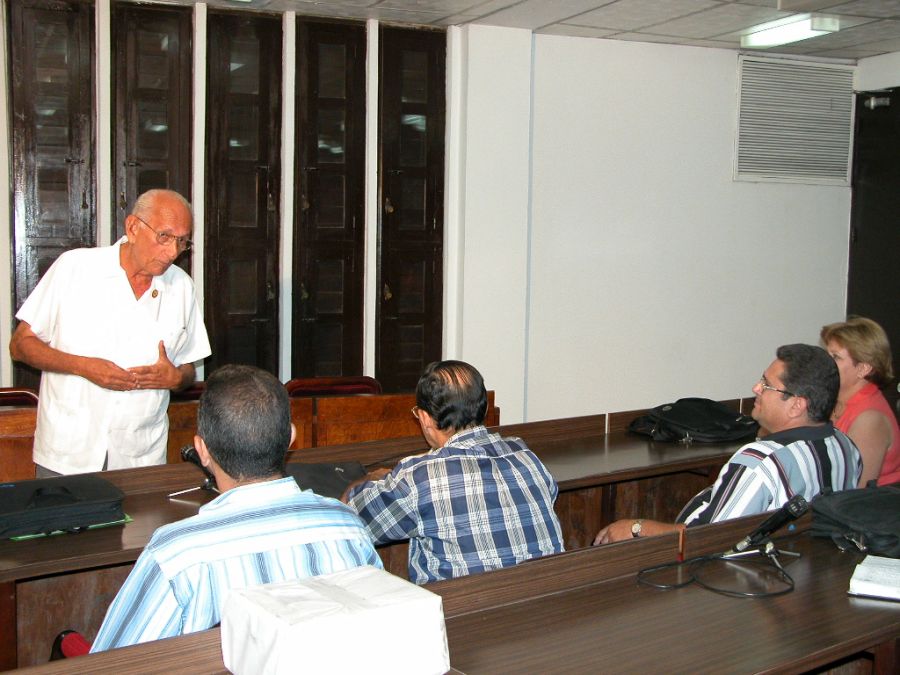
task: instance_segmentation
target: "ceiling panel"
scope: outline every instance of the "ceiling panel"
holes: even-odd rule
[[[364,19],[372,18],[388,22],[439,27],[472,23],[529,29],[539,34],[547,34],[735,49],[740,50],[740,35],[755,25],[793,14],[778,7],[818,7],[829,14],[844,17],[844,22],[861,24],[835,33],[768,50],[752,50],[764,54],[800,54],[852,60],[900,50],[900,0],[773,0],[252,0],[245,2],[230,0],[209,0],[209,6],[266,11],[295,11],[301,15]],[[172,0],[177,4],[193,4],[193,0]]]

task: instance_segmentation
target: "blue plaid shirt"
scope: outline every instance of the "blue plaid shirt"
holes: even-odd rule
[[[556,482],[533,452],[518,438],[502,438],[479,426],[456,433],[443,448],[403,459],[383,480],[366,482],[350,491],[349,502],[361,516],[376,543],[410,539],[409,578],[419,584],[492,570],[563,550],[561,529],[553,508],[558,492]]]
[[[94,652],[204,630],[219,623],[222,604],[228,590],[331,573],[364,565],[383,566],[358,516],[340,502],[300,489],[292,477],[233,488],[202,507],[197,515],[157,529],[111,605],[90,651]]]

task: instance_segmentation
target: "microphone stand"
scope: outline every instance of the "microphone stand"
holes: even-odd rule
[[[748,548],[742,551],[737,551],[733,550],[726,553],[722,554],[721,559],[725,560],[738,559],[753,555],[761,555],[770,558],[775,565],[783,572],[785,572],[778,558],[779,554],[796,557],[802,556],[799,552],[779,550],[769,538],[765,538],[756,547]]]
[[[204,482],[199,486],[178,491],[168,494],[168,499],[199,490],[207,490],[219,494],[219,491],[212,480],[210,478],[206,478]]]
[[[191,463],[200,468],[206,478],[200,486],[174,492],[169,494],[168,499],[199,490],[206,490],[218,494],[219,492],[214,476],[200,461],[195,449],[191,445],[187,445],[182,448],[180,452],[183,461]]]

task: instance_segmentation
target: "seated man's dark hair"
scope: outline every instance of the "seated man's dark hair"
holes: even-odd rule
[[[794,394],[806,398],[808,402],[807,409],[810,421],[825,422],[829,420],[837,400],[840,383],[839,371],[832,357],[820,347],[803,344],[792,344],[779,347],[775,356],[786,364],[782,379],[784,388]]]
[[[198,434],[205,442],[212,457],[225,473],[235,480],[261,479],[284,474],[285,455],[291,439],[291,427],[289,398],[283,385],[271,374],[258,368],[244,365],[226,365],[214,371],[206,381],[205,390],[200,398],[198,414]]]
[[[460,430],[483,423],[487,408],[487,395],[482,376],[474,367],[464,362],[448,360],[429,364],[418,381],[416,399],[418,407],[426,411],[436,422],[438,429],[444,431],[449,429]]]

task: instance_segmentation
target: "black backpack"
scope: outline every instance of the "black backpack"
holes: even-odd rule
[[[760,427],[751,417],[739,413],[716,401],[704,398],[682,398],[675,402],[658,406],[645,415],[635,418],[628,427],[629,431],[650,437],[656,441],[713,442],[733,441],[756,435]]]
[[[833,492],[829,489],[825,490],[811,502],[812,520],[810,531],[813,536],[831,538],[840,549],[857,551],[900,559],[900,487],[894,486],[876,487],[873,480],[869,487]]]

